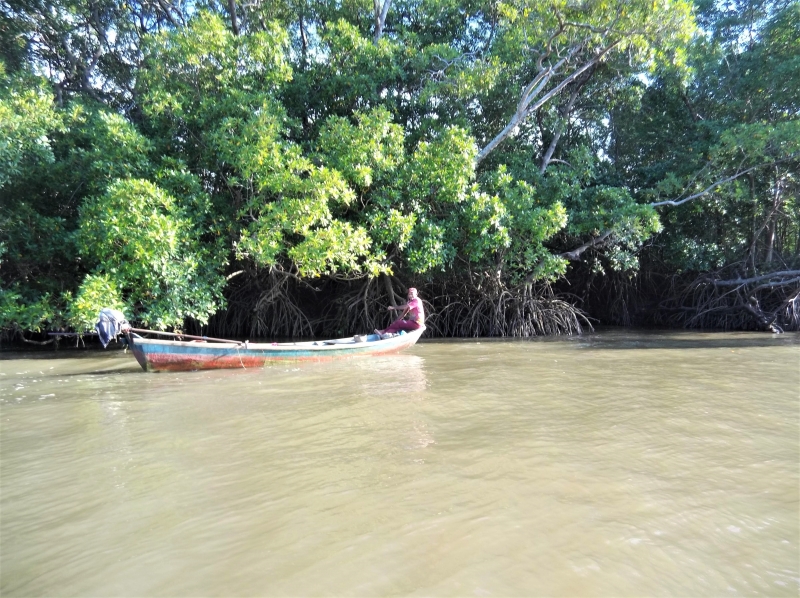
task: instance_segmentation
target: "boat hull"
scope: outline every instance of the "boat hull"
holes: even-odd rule
[[[128,335],[128,343],[138,362],[145,371],[187,371],[213,369],[224,369],[257,368],[280,362],[328,361],[355,357],[384,355],[398,352],[413,346],[424,332],[424,328],[381,341],[376,335],[370,335],[365,341],[359,342],[352,337],[325,341],[290,343],[222,343],[175,341],[147,339],[134,335]]]

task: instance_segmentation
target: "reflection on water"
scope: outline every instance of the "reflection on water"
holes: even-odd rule
[[[203,595],[527,595],[602,596],[762,594],[796,596],[800,588],[800,335],[605,332],[584,337],[522,341],[475,340],[423,342],[405,354],[337,363],[276,366],[260,370],[144,374],[129,354],[103,352],[77,359],[41,354],[0,354],[0,593],[5,596],[60,595],[194,596]]]

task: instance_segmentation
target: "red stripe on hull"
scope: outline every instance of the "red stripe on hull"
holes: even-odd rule
[[[272,364],[283,362],[324,362],[341,359],[392,354],[413,346],[422,334],[422,330],[403,337],[379,341],[358,343],[344,339],[314,343],[299,343],[288,346],[259,344],[226,346],[214,343],[202,344],[177,341],[156,341],[138,338],[131,339],[131,348],[137,360],[145,371],[183,371],[219,369],[259,368]]]
[[[259,368],[278,363],[299,362],[326,362],[357,357],[378,356],[396,353],[407,347],[366,353],[320,355],[283,357],[214,356],[193,356],[189,359],[185,356],[162,353],[145,356],[141,351],[133,350],[137,360],[146,371],[186,371],[219,369]]]

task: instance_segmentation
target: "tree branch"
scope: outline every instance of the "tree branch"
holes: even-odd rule
[[[173,26],[173,27],[178,28],[180,25],[171,13],[171,8],[173,8],[171,4],[165,0],[158,0],[158,4],[162,10],[164,15],[167,19]]]
[[[566,106],[559,110],[562,119],[569,119],[575,103],[583,87],[590,79],[595,69],[591,69],[586,72],[585,76],[576,81]],[[560,139],[566,126],[565,122],[559,122],[550,144],[542,160],[539,174],[543,175],[551,162],[556,161],[552,157]]]
[[[559,94],[563,89],[578,78],[586,71],[598,63],[609,52],[619,44],[619,40],[610,44],[599,53],[579,67],[552,89],[534,103],[533,101],[562,66],[580,49],[581,45],[573,46],[567,56],[561,59],[554,65],[537,74],[533,81],[526,86],[519,104],[515,113],[504,129],[479,152],[476,158],[476,164],[480,164],[500,143],[506,139],[527,116],[538,109],[555,96]]]
[[[373,0],[374,10],[375,24],[374,43],[377,44],[382,36],[386,18],[391,4],[391,0],[385,0],[381,8],[380,0]]]
[[[570,251],[557,254],[557,257],[562,257],[572,261],[579,261],[581,254],[590,249],[603,244],[613,232],[612,230],[607,230],[597,237]],[[541,264],[541,260],[520,284],[516,288],[531,284],[535,279],[538,273],[538,269]]]
[[[655,202],[648,204],[652,207],[671,206],[678,206],[703,196],[707,194],[717,187],[726,183],[737,179],[755,170],[766,167],[782,163],[790,160],[798,156],[798,154],[791,154],[785,158],[753,166],[721,180],[717,181],[702,191],[680,200],[667,200],[659,202]]]
[[[231,26],[234,36],[239,36],[239,29],[236,10],[236,0],[228,0],[228,8],[231,20]]]
[[[736,286],[754,283],[773,278],[780,277],[796,277],[800,276],[800,270],[789,270],[785,271],[780,271],[744,279],[738,279],[715,281],[709,281],[715,286]],[[793,279],[785,282],[788,283],[793,282]]]
[[[597,237],[596,237],[577,248],[570,251],[558,254],[559,257],[563,257],[571,261],[578,261],[582,253],[589,249],[603,244],[612,233],[612,230],[607,230]]]

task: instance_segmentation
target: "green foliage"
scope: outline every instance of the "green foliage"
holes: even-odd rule
[[[147,68],[141,72],[142,78],[140,84],[147,97],[146,109],[150,115],[170,117],[177,123],[182,120],[194,124],[211,124],[221,115],[227,115],[237,100],[251,100],[260,92],[273,93],[291,77],[291,70],[285,58],[286,34],[277,24],[268,23],[264,30],[252,35],[237,37],[230,32],[220,16],[202,10],[185,28],[163,32],[147,40],[144,49]]]
[[[223,305],[227,274],[275,269],[304,278],[354,279],[387,273],[433,281],[492,279],[505,288],[571,276],[566,255],[583,244],[596,272],[636,272],[643,245],[655,237],[659,264],[671,272],[718,267],[749,253],[767,261],[797,254],[800,8],[796,4],[761,0],[748,4],[677,0],[539,1],[426,0],[392,5],[378,40],[369,3],[261,3],[239,12],[238,32],[222,4],[172,2],[170,14],[143,3],[85,5],[71,0],[55,0],[52,13],[25,2],[0,22],[17,39],[0,43],[11,76],[0,67],[0,249],[3,328],[35,330],[61,322],[83,331],[92,325],[99,307],[124,307],[130,317],[156,327],[182,326],[186,318],[204,322]],[[485,161],[481,152],[520,108],[520,92],[551,66],[555,78],[543,80],[540,95],[560,91],[522,119]],[[591,67],[558,91],[559,81],[587,64]],[[697,195],[699,199],[677,206],[650,204]],[[49,82],[31,73],[50,73]],[[696,31],[693,10],[703,26]]]
[[[454,247],[448,241],[448,230],[444,223],[433,221],[423,216],[418,219],[405,254],[408,266],[412,272],[423,274],[437,268],[442,269],[451,263],[455,255]]]
[[[45,331],[50,326],[59,324],[59,310],[49,294],[45,294],[35,298],[25,297],[18,287],[13,287],[9,289],[0,289],[0,330],[10,330],[18,332],[30,331],[39,333]]]
[[[223,263],[220,257],[199,243],[193,221],[187,211],[176,199],[148,181],[128,179],[113,183],[104,195],[88,199],[82,207],[79,234],[79,248],[86,261],[93,266],[95,275],[86,278],[76,298],[90,302],[96,297],[108,296],[112,300],[120,294],[128,304],[136,306],[137,311],[132,316],[146,324],[160,328],[180,326],[187,317],[203,322],[221,306],[224,277],[219,273]],[[81,318],[81,307],[76,307],[73,313]],[[99,287],[100,282],[108,282],[109,287]]]
[[[0,190],[13,178],[20,175],[26,165],[40,163],[51,164],[54,160],[50,137],[60,126],[60,119],[54,108],[51,96],[46,89],[45,81],[23,75],[4,77],[0,71]]]
[[[482,192],[476,188],[465,208],[463,214],[466,236],[465,253],[471,261],[479,262],[485,257],[497,251],[507,248],[511,245],[511,235],[508,224],[508,209],[498,196]]]
[[[326,164],[340,172],[349,185],[363,193],[372,187],[383,183],[393,186],[392,177],[396,177],[405,159],[403,128],[393,123],[390,112],[382,106],[367,112],[355,112],[354,117],[357,124],[353,126],[348,119],[333,116],[325,121],[317,141],[317,146]]]
[[[393,207],[385,211],[379,210],[369,213],[368,219],[371,223],[370,232],[373,239],[382,246],[396,246],[400,251],[406,248],[414,231],[417,220],[417,216],[413,213],[405,214]]]
[[[286,60],[286,34],[277,24],[267,23],[262,31],[246,36],[233,36],[220,16],[202,10],[185,28],[164,32],[146,39],[143,49],[147,68],[141,71],[137,83],[143,99],[142,108],[148,117],[151,134],[160,152],[185,161],[190,168],[228,175],[225,162],[228,155],[245,151],[238,136],[263,127],[283,127],[283,108],[271,99],[291,77],[291,69]]]
[[[76,331],[81,332],[93,330],[101,309],[110,308],[126,312],[128,308],[121,299],[121,294],[114,281],[107,273],[97,275],[87,275],[74,298],[70,293],[66,293],[67,317],[67,324]]]
[[[325,99],[325,106],[321,106],[322,115],[349,115],[355,111],[371,108],[381,103],[382,83],[402,75],[398,62],[403,52],[402,44],[385,36],[375,45],[368,35],[364,35],[352,24],[341,19],[328,24],[322,35],[321,43],[325,53],[324,74],[316,83],[320,86],[321,97]]]
[[[65,132],[56,139],[56,149],[59,158],[52,166],[52,178],[58,177],[62,182],[76,190],[83,196],[103,193],[108,185],[115,180],[130,177],[146,177],[152,175],[151,155],[153,151],[152,144],[134,125],[121,115],[92,103],[76,103],[66,106],[60,113],[64,118]],[[58,185],[58,180],[53,180],[52,185]]]
[[[634,185],[643,189],[641,195],[649,201],[688,200],[681,205],[661,207],[664,230],[653,256],[672,272],[708,271],[746,260],[753,269],[777,267],[779,263],[790,264],[797,254],[800,225],[795,200],[798,191],[800,82],[797,69],[800,46],[800,8],[796,3],[755,2],[701,3],[698,12],[704,31],[689,48],[695,78],[687,84],[666,75],[645,95],[640,113],[633,112],[619,128],[623,161],[638,164]],[[640,177],[648,164],[658,164],[644,177]]]
[[[694,31],[694,21],[691,16],[693,8],[692,2],[668,0],[618,0],[576,3],[565,0],[552,0],[545,2],[526,0],[511,0],[499,3],[498,9],[505,29],[505,48],[527,53],[535,45],[568,46],[581,39],[582,51],[591,52],[606,47],[610,39],[617,44],[617,51],[626,54],[630,61],[646,65],[662,62],[681,64],[685,59],[685,48]]]
[[[92,103],[84,104],[75,102],[59,110],[40,90],[41,102],[40,107],[48,117],[42,119],[38,137],[46,151],[36,159],[24,159],[8,180],[3,191],[5,198],[0,207],[0,225],[4,233],[5,249],[2,259],[3,283],[6,289],[14,289],[17,315],[5,320],[1,327],[14,328],[21,321],[29,322],[28,330],[36,330],[45,322],[54,325],[79,322],[71,302],[76,291],[82,297],[78,287],[86,272],[86,266],[96,260],[97,256],[80,257],[77,246],[78,209],[90,193],[102,194],[113,179],[151,173],[152,167],[149,160],[150,144],[128,120]],[[83,325],[93,324],[97,312],[91,314],[83,313]]]
[[[340,273],[365,272],[372,276],[376,276],[387,269],[380,264],[380,256],[374,256],[371,252],[372,242],[366,230],[360,227],[355,228],[350,223],[334,220],[326,227],[310,231],[303,241],[293,246],[288,252],[288,256],[296,264],[299,275],[314,278],[324,275],[331,276]]]
[[[545,244],[563,229],[568,221],[567,211],[561,203],[557,202],[549,206],[538,206],[523,210],[518,209],[519,204],[515,202],[517,215],[514,220],[519,233],[514,236],[514,244],[507,257],[508,267],[512,275],[512,281],[516,284],[522,280],[553,281],[566,272],[567,263],[565,259],[552,253]]]
[[[477,150],[474,140],[466,131],[455,126],[444,130],[441,136],[430,141],[422,141],[410,159],[405,174],[407,192],[412,203],[418,206],[431,206],[442,204],[456,204],[465,200],[471,183],[474,178],[474,162]]]

